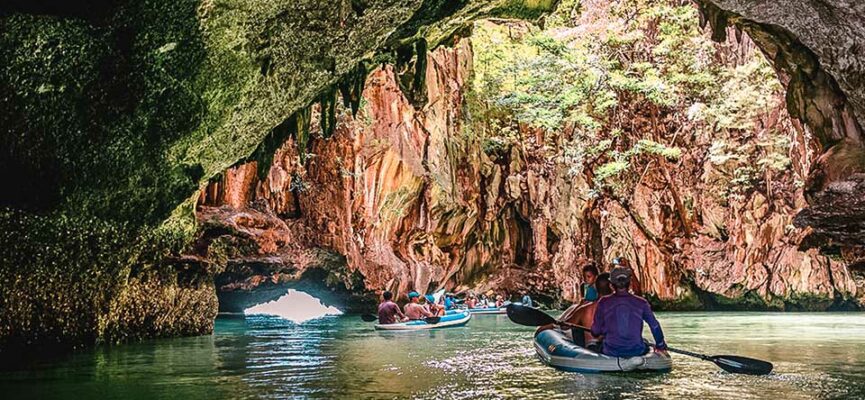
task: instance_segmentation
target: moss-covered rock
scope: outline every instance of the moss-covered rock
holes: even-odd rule
[[[59,5],[21,4],[0,10],[0,176],[10,189],[0,192],[0,206],[11,208],[0,215],[3,230],[0,271],[0,351],[22,345],[50,343],[70,345],[144,337],[204,333],[211,329],[216,306],[209,266],[168,261],[189,243],[196,229],[191,214],[197,190],[205,181],[253,153],[273,129],[333,91],[346,76],[356,76],[360,62],[422,40],[437,44],[474,19],[502,5],[506,1],[384,0],[324,2],[309,0],[256,1],[252,0],[106,0],[97,2],[69,1]],[[532,10],[550,6],[527,1]]]

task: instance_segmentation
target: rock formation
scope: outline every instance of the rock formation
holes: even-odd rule
[[[345,255],[341,277],[327,282],[340,290],[390,290],[401,293],[439,289],[518,292],[528,291],[548,302],[575,299],[581,262],[592,259],[605,262],[618,255],[631,258],[648,295],[661,307],[693,309],[824,309],[857,305],[856,282],[844,264],[812,250],[797,249],[806,231],[791,226],[796,211],[805,205],[804,190],[794,182],[803,180],[817,155],[806,131],[786,114],[780,97],[757,121],[758,132],[745,132],[724,138],[750,150],[745,160],[729,161],[731,156],[709,153],[715,143],[697,135],[678,144],[687,150],[672,174],[653,171],[645,176],[625,200],[587,200],[591,177],[569,175],[570,164],[549,157],[549,148],[561,145],[563,135],[522,127],[520,145],[492,151],[483,148],[484,138],[465,134],[472,122],[466,113],[474,58],[470,39],[460,39],[454,48],[440,48],[428,55],[426,74],[428,104],[417,109],[399,88],[398,75],[390,65],[373,71],[367,80],[359,113],[355,119],[343,109],[332,138],[314,140],[306,166],[299,165],[295,142],[287,141],[277,153],[265,180],[258,181],[253,163],[233,167],[202,191],[198,213],[206,232],[203,241],[249,238],[254,242],[250,250],[228,260],[228,272],[246,265],[265,265],[241,287],[231,284],[217,287],[219,293],[256,294],[259,281],[266,289],[279,280],[289,284],[296,278],[285,271],[304,271],[331,264],[326,260],[300,256],[309,252]],[[718,195],[728,187],[724,176],[735,162],[753,163],[773,131],[790,137],[792,167],[761,181],[769,192],[755,191],[728,197]],[[747,36],[732,40],[722,50],[747,58],[754,47]],[[688,234],[684,236],[675,198],[691,200]],[[665,124],[680,131],[682,122],[671,117]],[[521,30],[522,24],[509,24],[508,31]]]
[[[589,183],[560,173],[536,150],[551,139],[533,129],[520,129],[527,145],[505,153],[479,151],[484,144],[461,139],[461,90],[436,88],[437,83],[460,86],[466,77],[436,65],[435,58],[468,61],[455,55],[416,56],[464,34],[471,21],[486,16],[537,18],[552,7],[553,1],[434,1],[161,0],[142,2],[122,0],[12,1],[0,5],[0,175],[9,189],[0,194],[0,351],[56,345],[65,347],[152,337],[201,334],[211,331],[218,306],[212,283],[224,289],[273,287],[261,297],[228,301],[240,305],[266,298],[287,285],[311,285],[310,289],[336,293],[335,299],[370,290],[430,286],[528,287],[552,298],[572,297],[573,259],[608,257],[623,240],[598,235],[618,221],[601,212],[622,213],[612,205],[586,203],[573,194]],[[774,64],[787,88],[787,108],[819,139],[804,193],[812,205],[789,227],[790,210],[800,209],[798,188],[762,199],[751,197],[729,207],[717,221],[744,209],[741,230],[719,234],[747,246],[733,257],[734,278],[719,277],[726,270],[700,272],[699,251],[664,253],[678,267],[650,272],[664,279],[647,282],[660,299],[685,298],[679,288],[694,288],[735,298],[748,289],[759,297],[821,292],[819,304],[853,294],[843,268],[816,253],[790,250],[796,244],[839,256],[860,272],[863,257],[860,213],[863,109],[861,40],[865,11],[858,2],[841,0],[793,2],[701,0],[700,5],[720,40],[731,23],[750,36]],[[399,75],[390,83],[387,70],[378,70],[380,94],[369,97],[399,104],[389,112],[390,133],[361,126],[365,119],[349,120],[348,109],[358,106],[367,68],[385,62]],[[337,89],[349,100],[331,140],[310,139],[308,132],[331,133]],[[649,225],[669,221],[667,212],[650,214]],[[340,165],[349,178],[329,176],[326,168]],[[775,243],[780,248],[765,254],[753,243]],[[660,273],[695,279],[680,286]],[[370,107],[385,118],[388,102]],[[659,205],[645,203],[635,209],[649,212]],[[313,102],[325,119],[313,118]],[[692,181],[679,186],[700,189]]]

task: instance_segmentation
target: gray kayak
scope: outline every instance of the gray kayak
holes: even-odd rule
[[[653,352],[640,356],[626,358],[609,356],[591,351],[575,344],[561,331],[557,329],[550,329],[541,332],[534,338],[534,343],[538,356],[544,363],[557,369],[572,372],[593,373],[643,371],[668,372],[672,369],[672,361],[670,357]]]

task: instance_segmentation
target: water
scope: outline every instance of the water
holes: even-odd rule
[[[327,317],[298,325],[278,317],[260,316],[218,320],[213,336],[159,340],[122,346],[97,348],[25,370],[0,373],[0,391],[4,398],[161,399],[262,398],[398,398],[633,399],[865,399],[865,313],[799,314],[763,313],[662,313],[658,314],[671,346],[712,354],[738,354],[769,360],[775,363],[775,373],[759,378],[724,373],[710,363],[674,354],[675,369],[669,374],[586,375],[558,372],[539,363],[530,344],[531,328],[516,326],[502,316],[476,316],[466,327],[424,332],[376,332],[356,316]]]

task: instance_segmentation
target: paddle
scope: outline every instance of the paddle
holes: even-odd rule
[[[362,314],[361,317],[363,321],[368,322],[374,322],[378,320],[378,317],[374,315],[370,314]],[[435,316],[437,317],[429,317],[422,319],[422,320],[428,324],[436,324],[440,322],[441,318],[442,317]]]
[[[770,373],[774,365],[768,362],[751,358],[731,355],[723,355],[709,356],[684,350],[667,347],[668,351],[693,357],[712,362],[727,372],[752,375],[764,375]],[[521,325],[532,326],[539,326],[551,324],[557,324],[575,327],[590,330],[585,327],[558,322],[551,316],[537,309],[525,306],[515,304],[507,305],[507,316],[514,322]]]

